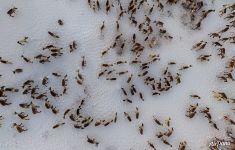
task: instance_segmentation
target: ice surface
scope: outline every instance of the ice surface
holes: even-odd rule
[[[209,0],[205,2],[205,8],[217,10],[212,13],[202,22],[200,30],[191,30],[189,26],[182,23],[183,10],[179,4],[173,6],[165,5],[166,9],[163,13],[156,12],[151,16],[152,20],[160,20],[164,22],[164,26],[173,38],[172,40],[161,40],[159,45],[152,49],[148,49],[149,52],[159,54],[161,60],[150,67],[149,72],[153,75],[159,76],[169,61],[176,61],[176,66],[170,68],[175,73],[180,66],[192,64],[192,68],[182,71],[181,84],[173,85],[172,89],[157,96],[152,96],[151,91],[138,77],[134,77],[134,84],[144,95],[146,101],[141,101],[137,96],[132,98],[133,103],[129,104],[122,101],[124,97],[120,87],[126,87],[127,76],[122,76],[116,81],[108,81],[104,78],[98,79],[98,74],[101,69],[100,63],[111,63],[120,60],[132,61],[133,57],[129,51],[132,34],[137,32],[137,40],[141,41],[145,38],[130,23],[126,16],[120,22],[120,31],[126,39],[126,48],[122,56],[117,55],[113,49],[106,57],[101,57],[101,51],[109,47],[118,34],[115,29],[118,11],[116,7],[107,15],[104,10],[95,13],[89,8],[87,1],[81,0],[0,0],[0,56],[12,62],[12,65],[0,64],[0,82],[1,86],[20,88],[25,81],[30,79],[39,84],[45,75],[49,78],[49,83],[47,88],[40,86],[45,91],[50,85],[57,91],[61,90],[60,79],[53,76],[51,72],[57,72],[63,75],[68,74],[68,94],[56,99],[50,96],[49,100],[61,111],[56,115],[44,107],[44,103],[39,100],[32,100],[30,96],[19,93],[7,94],[9,100],[12,104],[4,107],[0,105],[0,114],[5,118],[1,121],[0,136],[0,150],[88,150],[92,149],[103,150],[125,150],[129,149],[138,150],[151,149],[146,141],[151,141],[159,150],[177,149],[180,142],[187,141],[187,149],[198,150],[207,148],[208,141],[215,136],[224,138],[227,127],[235,128],[224,122],[223,116],[229,114],[234,119],[233,104],[215,100],[212,95],[212,90],[221,90],[231,97],[235,97],[235,82],[224,83],[215,76],[223,71],[227,61],[235,55],[234,44],[224,44],[227,51],[224,59],[220,59],[214,46],[210,44],[201,52],[191,51],[192,45],[202,40],[210,42],[214,40],[207,35],[212,32],[217,32],[224,28],[228,22],[218,15],[223,4],[232,4],[235,0]],[[69,119],[63,120],[63,113],[68,108],[76,109],[84,96],[86,100],[82,113],[86,116],[91,116],[95,120],[112,118],[117,111],[118,117],[117,123],[106,126],[95,127],[94,122],[84,130],[74,128],[73,123]],[[64,54],[60,57],[52,59],[50,63],[41,64],[35,61],[32,65],[22,60],[21,55],[31,58],[41,53],[43,47],[48,44],[54,44],[59,47],[63,47]],[[170,117],[174,133],[168,140],[173,146],[172,148],[164,144],[155,135],[162,129],[153,122],[153,116],[157,116],[162,122]],[[192,119],[185,117],[185,112],[189,105],[199,103],[200,108],[209,107],[213,118],[220,130],[214,129],[202,114],[196,116]],[[42,112],[34,115],[30,110],[19,108],[18,103],[32,101],[39,106]],[[80,69],[86,79],[84,86],[79,86],[75,81],[76,69]],[[120,71],[128,70],[138,76],[139,69],[128,64],[116,67]],[[11,126],[14,122],[23,124],[29,130],[20,134]],[[30,121],[23,121],[13,114],[17,112],[23,111],[29,114]],[[200,62],[196,59],[199,54],[211,54],[212,56],[209,62]],[[98,147],[86,142],[86,135],[96,138],[100,143]],[[68,44],[74,40],[78,42],[78,49],[70,54]],[[6,12],[14,6],[18,8],[15,18],[9,17]],[[23,46],[16,43],[25,36],[29,37],[28,43]],[[47,34],[48,30],[60,35],[60,39],[54,39]],[[137,106],[140,112],[140,119],[134,119],[134,111]],[[139,135],[138,126],[144,122],[144,135]],[[87,66],[81,70],[82,55],[86,58]],[[122,113],[127,112],[132,116],[133,121],[129,122]],[[23,73],[17,75],[11,72],[17,68],[23,68]],[[201,96],[201,100],[196,100],[189,97],[190,94],[197,94]],[[59,122],[67,123],[55,130],[51,127]],[[105,26],[102,37],[100,27],[105,20]],[[143,19],[143,12],[137,13],[136,18]],[[64,21],[63,27],[57,24],[58,18]],[[102,7],[105,7],[106,0],[99,0]],[[234,34],[234,28],[230,28],[228,35]],[[127,6],[129,1],[122,1],[123,6]],[[84,94],[84,89],[89,94]],[[171,11],[169,15],[166,10]]]

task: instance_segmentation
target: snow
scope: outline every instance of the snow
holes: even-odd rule
[[[157,96],[152,96],[151,91],[138,77],[139,68],[128,64],[117,66],[117,71],[128,71],[136,75],[133,82],[138,90],[143,93],[145,101],[141,101],[138,96],[132,97],[133,103],[129,104],[122,101],[124,97],[120,87],[126,87],[127,74],[119,77],[117,81],[108,81],[103,78],[98,78],[98,74],[101,70],[101,63],[111,63],[121,60],[131,61],[134,57],[130,53],[132,33],[137,33],[137,42],[144,38],[125,16],[120,22],[120,31],[127,40],[126,47],[122,56],[117,55],[112,49],[107,56],[101,57],[101,51],[106,49],[113,43],[113,39],[119,34],[115,29],[118,9],[114,7],[108,15],[102,10],[95,13],[89,7],[86,0],[0,0],[0,56],[14,64],[0,64],[0,86],[20,88],[27,79],[34,80],[38,85],[46,75],[49,79],[48,87],[39,86],[41,91],[47,91],[50,86],[57,91],[61,90],[61,78],[54,77],[51,72],[57,72],[63,76],[68,75],[68,93],[58,98],[49,97],[49,101],[61,111],[56,115],[44,107],[43,101],[31,99],[29,95],[21,95],[22,91],[7,94],[9,100],[12,104],[8,106],[0,106],[0,114],[4,119],[0,121],[2,125],[0,129],[0,150],[89,150],[93,149],[102,150],[124,150],[128,149],[139,150],[151,149],[146,141],[150,141],[160,150],[177,149],[180,142],[187,141],[187,149],[197,150],[208,148],[208,142],[215,136],[224,138],[227,127],[235,128],[224,122],[223,116],[228,114],[234,118],[234,104],[221,101],[216,101],[212,94],[214,90],[224,91],[230,97],[234,97],[235,82],[224,83],[215,77],[223,71],[226,63],[235,53],[233,44],[224,44],[227,51],[224,59],[220,59],[214,46],[208,44],[205,49],[199,52],[191,50],[191,46],[203,39],[211,43],[213,39],[208,36],[209,33],[221,31],[228,22],[217,14],[224,4],[233,4],[234,0],[207,1],[204,8],[217,10],[209,15],[202,21],[201,30],[191,30],[189,26],[183,25],[182,20],[183,10],[179,4],[172,6],[166,5],[166,10],[160,14],[158,10],[150,16],[154,20],[161,20],[168,33],[174,38],[171,40],[161,39],[160,44],[147,51],[151,53],[158,53],[161,60],[151,65],[149,73],[154,76],[160,76],[161,72],[167,67],[167,63],[174,60],[177,64],[168,68],[173,72],[177,72],[182,65],[192,65],[190,69],[181,71],[181,83],[177,85],[174,84],[172,89]],[[116,111],[118,115],[117,122],[106,126],[94,127],[94,121],[84,130],[73,128],[73,122],[67,117],[64,121],[63,116],[64,111],[69,108],[76,109],[84,96],[86,100],[82,112],[86,116],[91,116],[94,120],[105,119],[112,119]],[[50,43],[60,47],[64,47],[62,57],[52,58],[50,63],[40,64],[35,60],[32,65],[22,60],[21,55],[31,58],[43,52],[42,48]],[[174,132],[168,140],[173,146],[172,148],[164,144],[155,135],[163,128],[154,123],[153,116],[157,116],[162,122],[170,117]],[[185,117],[186,110],[190,104],[197,104],[202,108],[209,107],[213,118],[220,130],[214,129],[208,122],[204,115],[199,113],[192,119]],[[32,101],[39,106],[40,113],[33,115],[30,109],[19,108],[19,103]],[[75,78],[78,68],[85,78],[85,86],[77,85]],[[11,126],[14,122],[23,124],[28,131],[19,133]],[[19,112],[23,111],[29,114],[30,120],[24,121],[15,115],[14,111]],[[211,54],[212,56],[209,62],[201,62],[196,59],[200,54]],[[70,54],[68,45],[73,40],[77,42],[79,48]],[[6,12],[14,6],[18,8],[15,17],[10,17]],[[87,136],[96,138],[99,143],[98,147],[87,142]],[[17,44],[17,41],[26,36],[30,38],[24,46]],[[138,126],[144,122],[144,135],[139,135]],[[122,113],[127,111],[131,116],[133,121],[129,122]],[[140,112],[140,118],[135,120],[134,113],[137,106]],[[190,98],[189,94],[198,94],[202,98],[198,100]],[[56,129],[51,127],[59,122],[65,122],[66,124]],[[87,65],[83,70],[81,66],[82,56],[86,59]],[[56,39],[48,35],[48,31],[55,33],[61,37]],[[17,74],[11,72],[17,68],[23,68],[23,73]],[[137,12],[136,18],[144,20],[143,12]],[[105,26],[102,37],[99,29],[105,20]],[[57,19],[63,19],[64,26],[58,26]],[[234,28],[231,28],[226,35],[234,34]],[[99,0],[102,6],[105,6],[106,0]],[[122,0],[123,6],[128,6],[128,1]],[[142,61],[147,61],[146,57],[142,57]],[[167,10],[171,11],[171,15],[167,14]],[[84,90],[89,94],[84,94]]]

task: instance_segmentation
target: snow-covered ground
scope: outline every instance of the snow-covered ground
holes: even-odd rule
[[[1,100],[7,99],[7,103],[12,103],[3,107],[0,103],[0,116],[2,116],[0,131],[0,150],[88,150],[92,149],[103,150],[146,150],[151,149],[150,142],[159,150],[178,149],[180,142],[187,141],[186,149],[196,150],[207,149],[210,141],[215,137],[230,140],[226,134],[227,130],[235,132],[234,124],[223,118],[227,116],[235,121],[234,109],[235,87],[235,81],[224,82],[218,78],[226,69],[227,64],[235,55],[233,39],[223,42],[216,38],[212,38],[208,34],[220,31],[230,24],[229,30],[220,34],[221,38],[234,36],[234,24],[228,23],[234,21],[234,17],[229,20],[224,18],[229,14],[232,9],[228,8],[226,14],[220,16],[219,12],[225,4],[232,5],[235,0],[206,0],[202,8],[196,12],[196,22],[190,22],[190,11],[185,9],[181,5],[184,0],[180,0],[177,4],[169,5],[164,0],[160,0],[165,9],[161,12],[157,6],[158,0],[147,0],[134,15],[138,23],[137,28],[129,19],[130,15],[125,14],[119,21],[119,32],[116,28],[116,21],[121,11],[116,0],[109,0],[110,12],[105,12],[107,0],[99,0],[101,10],[93,11],[86,0],[0,0],[0,54],[1,60],[6,60],[13,63],[9,64],[0,63],[0,85],[5,87],[1,88],[1,93],[5,88],[12,87],[18,88],[19,92],[3,92],[7,97],[1,97]],[[174,78],[180,73],[181,83],[177,84],[176,78],[171,84],[172,88],[157,95],[152,95],[152,89],[143,82],[144,77],[137,76],[143,73],[138,64],[130,64],[135,57],[142,63],[151,61],[154,54],[159,55],[160,60],[153,62],[149,65],[147,76],[155,77],[156,81],[161,77],[164,81],[163,72],[167,68]],[[44,106],[46,98],[38,99],[32,98],[30,94],[21,94],[24,90],[21,85],[28,80],[34,80],[32,87],[37,86],[38,95],[45,92],[48,100],[59,112],[55,114]],[[91,117],[91,123],[84,129],[74,128],[75,122],[68,118],[71,114],[75,114],[83,98],[85,100],[79,113],[84,117]],[[157,44],[150,48],[144,40],[148,36],[139,30],[138,25],[146,20],[145,13],[151,20],[151,26],[153,30],[147,41],[153,37],[157,37]],[[46,46],[51,44],[62,49],[62,55],[57,57],[50,56],[50,62],[41,63],[34,57],[40,54],[47,56],[51,54],[48,50],[41,50]],[[131,50],[133,45],[132,37],[135,32],[136,41],[145,47],[144,51],[138,57]],[[67,75],[67,92],[57,97],[52,97],[49,87],[60,94],[63,90],[61,83],[65,75]],[[171,128],[175,131],[169,137],[163,136],[172,146],[167,145],[162,142],[162,138],[158,138],[159,132],[164,132]],[[191,119],[185,116],[188,106],[198,104],[196,115]],[[203,11],[214,10],[202,21],[200,29],[192,29],[197,21],[202,16]],[[210,107],[209,113],[212,117],[212,121],[218,126],[217,131],[200,110]],[[32,104],[28,108],[20,108],[19,103],[31,103],[38,106],[39,113],[33,114],[31,110]],[[202,40],[208,42],[203,50],[196,51],[191,47]],[[117,41],[117,47],[109,49],[107,54],[101,56],[102,52],[110,47],[119,34],[123,34]],[[213,91],[226,93],[226,97],[219,102],[213,95]],[[97,120],[113,120],[109,125],[94,126]],[[12,123],[22,124],[27,131],[18,133]],[[165,29],[174,38],[168,39],[159,33],[160,28]],[[83,75],[82,86],[76,82],[77,70]],[[29,120],[22,120],[14,112],[28,114]],[[226,52],[223,60],[218,54],[218,48],[225,48]],[[98,78],[99,73],[106,69],[100,64],[112,64],[103,75]],[[201,61],[197,59],[201,55],[211,55],[208,61]],[[130,0],[121,0],[122,7],[127,10]],[[70,52],[69,44],[75,40],[77,45],[74,51]],[[98,146],[87,142],[87,136],[99,142]],[[14,17],[9,16],[8,12],[13,7],[17,7]],[[130,90],[132,84],[138,92],[132,97]],[[154,20],[164,22],[163,27],[155,26]],[[48,83],[45,87],[41,83],[44,77],[48,77]],[[27,42],[22,45],[16,42],[21,40],[28,36]],[[28,63],[22,59],[22,55],[30,59],[33,63]],[[18,68],[22,68],[23,72],[14,74],[13,71]],[[48,31],[57,34],[59,38],[49,36]],[[189,69],[179,70],[182,66],[193,65]],[[139,128],[143,122],[143,136],[139,133]],[[139,119],[135,118],[136,106],[139,111]],[[164,125],[155,124],[154,116]],[[117,53],[123,43],[125,44],[121,54]],[[58,123],[66,123],[57,128],[51,128]],[[129,85],[126,80],[133,74],[134,75]],[[118,65],[114,63],[121,60],[128,62]],[[165,122],[170,117],[171,119],[169,128]],[[201,99],[189,97],[190,95],[198,95]],[[123,101],[127,96],[133,103]],[[71,109],[64,119],[64,113],[67,109]],[[132,122],[129,121],[124,112],[130,115]],[[139,96],[139,91],[144,96],[144,102]],[[106,78],[118,78],[114,81],[106,80]],[[124,95],[121,88],[125,89],[128,96]],[[213,45],[217,40],[222,46]],[[58,73],[61,77],[53,76],[53,72]],[[59,19],[63,21],[63,25],[57,24]],[[154,3],[152,14],[148,13]],[[117,73],[129,71],[121,76]],[[113,122],[117,112],[117,122]],[[82,68],[83,57],[86,63]],[[101,32],[101,27],[104,20],[104,27]],[[167,64],[174,61],[176,65]],[[116,70],[107,76],[112,69]],[[137,6],[141,0],[137,0]],[[234,71],[230,71],[233,76]]]

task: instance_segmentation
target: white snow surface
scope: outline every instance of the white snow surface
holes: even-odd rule
[[[21,95],[22,91],[8,95],[8,99],[12,104],[4,107],[0,105],[0,114],[5,118],[1,121],[0,136],[0,150],[123,150],[146,150],[151,149],[146,141],[151,141],[160,150],[177,149],[180,141],[187,141],[187,149],[197,150],[207,149],[208,141],[215,136],[224,138],[225,130],[228,125],[224,123],[223,116],[228,114],[234,118],[234,113],[231,109],[233,105],[222,101],[216,101],[212,95],[212,90],[221,90],[231,97],[235,97],[235,82],[224,83],[215,76],[223,71],[226,62],[235,55],[234,45],[230,44],[226,45],[226,54],[224,59],[220,59],[217,55],[216,48],[208,44],[202,52],[196,52],[190,49],[195,43],[204,40],[209,42],[213,41],[207,34],[218,31],[224,28],[227,22],[217,14],[223,4],[233,3],[235,0],[223,0],[207,1],[205,7],[217,10],[210,14],[202,23],[200,30],[191,30],[188,26],[184,26],[181,19],[183,12],[179,5],[165,8],[173,12],[170,16],[165,12],[152,14],[151,18],[160,20],[164,22],[164,26],[173,38],[172,40],[162,40],[158,46],[148,51],[159,54],[161,60],[153,64],[149,69],[152,75],[161,73],[166,67],[168,62],[174,61],[178,64],[169,68],[175,72],[180,66],[191,64],[193,67],[183,71],[181,75],[181,84],[173,85],[172,89],[157,96],[152,96],[151,92],[147,86],[135,75],[133,83],[143,93],[145,101],[141,101],[137,96],[132,98],[133,103],[129,104],[122,101],[123,97],[121,87],[126,85],[127,76],[123,75],[116,81],[108,81],[103,78],[98,79],[98,74],[101,70],[100,63],[111,63],[121,59],[129,61],[133,58],[129,52],[130,47],[126,46],[123,56],[118,56],[113,50],[106,57],[101,57],[101,51],[110,46],[117,34],[115,29],[117,12],[114,7],[108,15],[103,11],[93,12],[85,0],[0,0],[0,56],[12,62],[12,65],[0,64],[0,85],[20,88],[25,80],[31,79],[39,84],[45,75],[49,78],[48,87],[39,86],[47,91],[50,86],[57,91],[61,90],[60,79],[51,75],[52,72],[57,72],[63,75],[68,74],[68,93],[58,98],[49,97],[49,101],[61,111],[56,115],[44,107],[44,103],[39,100],[33,100],[27,95]],[[66,109],[77,107],[84,96],[83,87],[75,83],[76,69],[79,69],[85,77],[86,99],[82,113],[91,116],[95,120],[112,118],[117,111],[118,117],[117,122],[106,126],[95,127],[93,122],[86,129],[77,129],[73,127],[73,123],[67,118],[63,121],[63,114]],[[21,55],[32,58],[42,52],[42,47],[48,44],[54,44],[63,48],[64,54],[56,59],[52,59],[50,63],[41,64],[35,61],[31,65],[22,60]],[[162,128],[154,123],[153,116],[157,116],[162,122],[170,117],[174,133],[168,140],[174,147],[163,144],[155,135]],[[196,115],[192,120],[184,116],[189,104],[199,103],[200,108],[209,107],[213,118],[220,130],[214,129],[202,114]],[[124,36],[129,38],[125,44],[131,43],[132,34],[137,31],[126,17],[120,23],[120,31]],[[40,106],[40,113],[34,115],[30,110],[19,108],[18,103],[31,101]],[[127,70],[138,76],[138,68],[126,64],[118,67],[120,71]],[[19,133],[11,126],[14,122],[23,124],[28,131]],[[212,56],[209,62],[200,62],[196,59],[199,54],[211,54]],[[29,116],[30,120],[25,121],[18,118],[13,112],[25,111]],[[78,48],[70,54],[68,44],[73,40],[77,40]],[[9,17],[6,12],[14,6],[18,8],[15,18]],[[99,143],[98,147],[87,142],[87,136],[96,138]],[[23,46],[16,43],[25,36],[29,37],[28,43]],[[134,111],[137,106],[140,112],[140,119],[134,119]],[[144,135],[139,135],[138,126],[144,122]],[[130,123],[124,116],[122,112],[128,112],[133,119]],[[56,39],[48,35],[48,30],[58,34],[60,38]],[[17,68],[23,68],[23,73],[13,75],[12,71]],[[51,127],[60,121],[66,123],[55,130]],[[81,66],[82,56],[86,58],[87,65],[83,70]],[[101,36],[100,27],[105,20],[104,37]],[[201,96],[199,100],[190,98],[189,94],[197,94]],[[65,22],[63,26],[58,26],[57,19],[61,19]],[[103,8],[106,1],[100,0]],[[137,40],[145,37],[137,36]],[[128,1],[122,1],[124,6]],[[142,16],[137,13],[137,18]]]

